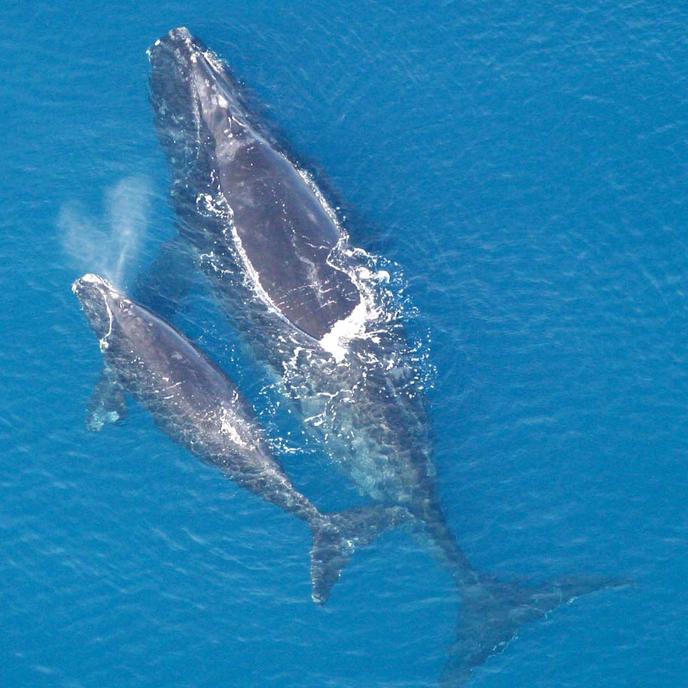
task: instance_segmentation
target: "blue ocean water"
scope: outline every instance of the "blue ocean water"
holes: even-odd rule
[[[434,380],[431,396],[436,461],[443,504],[466,552],[481,570],[542,581],[569,574],[599,573],[633,578],[637,586],[583,598],[524,630],[504,653],[489,660],[471,682],[476,687],[688,686],[687,487],[688,432],[687,183],[686,8],[674,3],[378,2],[251,2],[23,3],[7,0],[0,11],[0,145],[0,291],[0,686],[146,686],[415,687],[436,685],[453,635],[458,603],[448,575],[410,534],[395,531],[356,555],[326,608],[311,604],[308,573],[309,536],[304,525],[232,485],[167,439],[142,409],[134,407],[126,424],[93,435],[84,428],[85,407],[100,370],[100,352],[69,286],[80,273],[122,260],[122,281],[130,285],[174,231],[166,162],[157,142],[148,96],[145,48],[168,29],[186,24],[227,60],[256,94],[303,161],[329,182],[354,243],[400,264],[418,315],[415,326],[429,334]],[[298,485],[323,507],[342,504],[341,484],[284,413],[201,288],[180,324],[235,377],[270,426],[284,438],[284,463]]]

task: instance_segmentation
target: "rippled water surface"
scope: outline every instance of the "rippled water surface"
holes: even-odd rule
[[[166,162],[157,141],[148,96],[147,45],[174,26],[188,25],[233,66],[344,215],[353,243],[400,265],[418,315],[413,327],[429,340],[434,377],[430,397],[436,461],[443,504],[466,552],[482,570],[541,581],[571,573],[632,577],[636,587],[585,597],[521,631],[518,640],[476,672],[471,686],[491,687],[685,686],[688,673],[687,511],[688,409],[688,313],[686,9],[679,3],[367,2],[42,2],[4,2],[0,40],[0,256],[0,684],[4,686],[435,687],[453,637],[458,604],[449,576],[408,532],[391,532],[354,558],[324,609],[310,602],[307,527],[237,487],[163,436],[144,409],[134,406],[126,423],[93,435],[84,428],[85,405],[98,378],[102,355],[68,286],[84,270],[115,269],[129,286],[175,230]],[[231,372],[282,446],[282,460],[297,485],[323,508],[344,507],[358,499],[301,434],[298,424],[224,321],[200,279],[178,324]]]

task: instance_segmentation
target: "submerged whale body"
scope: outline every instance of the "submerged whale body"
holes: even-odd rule
[[[446,674],[446,685],[461,686],[487,657],[504,647],[522,624],[541,618],[550,610],[581,595],[615,584],[607,579],[558,581],[534,588],[503,582],[476,572],[460,547],[443,514],[436,488],[427,409],[416,352],[404,333],[403,312],[396,308],[385,273],[367,253],[349,246],[346,234],[312,179],[295,164],[248,106],[242,90],[225,64],[184,28],[173,30],[150,46],[151,94],[160,140],[167,153],[172,174],[172,199],[179,221],[179,239],[164,247],[159,262],[142,286],[148,302],[180,293],[173,277],[194,265],[206,273],[223,309],[257,357],[264,361],[299,411],[308,430],[321,441],[332,461],[352,480],[361,493],[385,505],[400,507],[411,513],[456,582],[462,604],[456,640]],[[101,400],[103,409],[112,403],[112,395]]]
[[[322,514],[304,495],[297,491],[270,452],[249,406],[229,378],[208,358],[177,330],[144,307],[131,300],[101,277],[89,273],[73,283],[73,288],[100,343],[111,383],[121,394],[130,393],[151,412],[156,422],[169,436],[206,462],[214,466],[239,485],[306,522],[313,532],[312,567],[313,600],[323,603],[356,545],[369,542],[382,529],[402,521],[405,515],[401,509],[373,507],[332,514]]]

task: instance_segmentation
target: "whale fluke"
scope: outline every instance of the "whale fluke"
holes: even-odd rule
[[[325,604],[333,586],[339,578],[342,570],[347,563],[357,547],[369,544],[382,532],[411,519],[410,514],[402,507],[377,507],[360,508],[338,513],[327,514],[312,524],[313,532],[313,545],[311,555],[312,599],[319,604]]]
[[[625,587],[632,584],[625,580],[595,577],[563,579],[538,586],[484,579],[474,585],[464,587],[456,638],[441,682],[442,688],[459,688],[466,685],[476,668],[485,662],[490,656],[502,652],[517,635],[521,626],[542,619],[555,609],[572,602],[579,597],[605,589]]]

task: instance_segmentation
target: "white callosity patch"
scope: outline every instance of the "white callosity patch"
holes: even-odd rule
[[[112,285],[108,283],[105,279],[99,276],[92,273],[88,273],[83,276],[80,279],[81,282],[99,285],[101,285],[109,289],[113,289]]]

